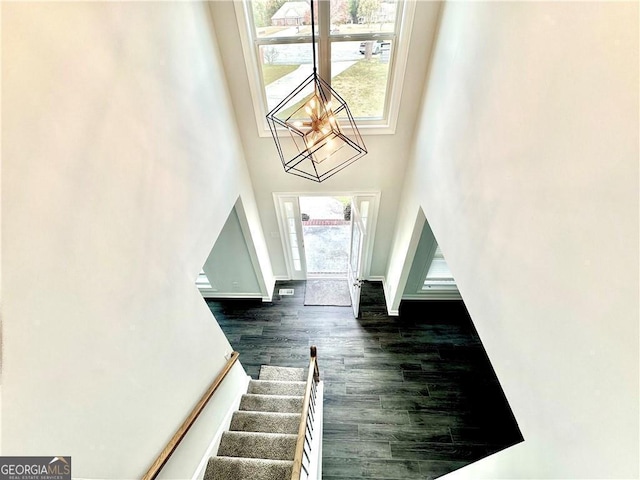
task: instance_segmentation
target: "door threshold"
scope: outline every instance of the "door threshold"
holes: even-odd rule
[[[346,272],[342,273],[308,273],[307,276],[307,280],[328,279],[342,279],[346,280],[348,278]]]

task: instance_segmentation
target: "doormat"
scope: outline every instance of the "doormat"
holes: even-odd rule
[[[311,306],[351,306],[351,302],[347,279],[332,280],[324,279],[307,280],[306,287],[304,305]]]

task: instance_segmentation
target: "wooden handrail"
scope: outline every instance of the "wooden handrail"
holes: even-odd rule
[[[310,346],[310,358],[309,367],[301,417],[298,431],[298,435],[293,463],[291,480],[299,480],[301,476],[301,472],[304,452],[304,444],[306,435],[308,416],[313,384],[319,380],[319,371],[317,361],[317,351],[316,346]]]
[[[195,421],[235,363],[238,359],[239,353],[234,351],[222,370],[182,424],[142,478],[142,480],[152,480],[156,478],[159,473]]]

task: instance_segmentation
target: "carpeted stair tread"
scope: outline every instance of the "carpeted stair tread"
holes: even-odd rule
[[[306,385],[305,381],[286,381],[264,380],[251,380],[249,386],[247,393],[252,394],[283,395],[293,395],[304,396]]]
[[[305,397],[301,396],[277,395],[243,394],[241,400],[239,410],[248,411],[278,412],[285,413],[296,413],[302,411],[302,403]]]
[[[293,461],[263,459],[219,456],[219,457],[210,457],[203,480],[290,480],[292,472]]]
[[[287,413],[269,412],[247,411],[237,411],[233,414],[229,430],[234,431],[245,431],[274,433],[297,434],[300,423],[301,413]]]
[[[262,380],[296,381],[301,381],[306,382],[307,378],[307,370],[302,368],[280,367],[274,366],[262,365],[260,370],[259,379]]]
[[[297,439],[297,435],[293,434],[280,434],[270,433],[248,432],[227,431],[223,433],[217,454],[219,456],[233,457],[260,458],[278,460],[293,460],[295,453]]]
[[[251,380],[246,394],[242,395],[239,408],[233,415],[228,431],[223,433],[216,457],[210,458],[203,480],[290,480],[292,472],[295,452],[308,371],[302,368],[278,367],[262,365],[258,380]]]

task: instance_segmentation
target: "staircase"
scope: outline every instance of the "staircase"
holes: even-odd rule
[[[306,369],[268,366],[262,365],[258,380],[250,380],[247,394],[243,394],[238,411],[233,414],[229,430],[223,433],[216,456],[210,458],[204,475],[204,480],[287,480],[291,478],[307,378]]]

